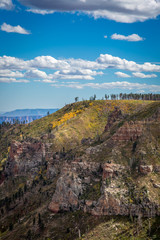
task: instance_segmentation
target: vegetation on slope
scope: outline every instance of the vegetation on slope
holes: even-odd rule
[[[116,106],[122,111],[123,115],[130,116],[131,119],[138,119],[149,116],[151,114],[155,111],[155,107],[159,106],[159,102],[136,100],[98,100],[96,101],[85,101],[79,102],[72,104],[67,105],[63,108],[56,112],[39,120],[35,120],[35,121],[29,124],[23,125],[21,124],[8,126],[7,124],[0,129],[0,156],[1,166],[7,157],[8,148],[13,140],[17,140],[21,141],[25,140],[29,140],[32,138],[53,143],[53,151],[59,151],[72,149],[81,144],[82,139],[89,138],[94,139],[98,138],[103,133],[107,120],[108,115],[113,111],[115,106]],[[140,111],[141,109],[145,109],[141,112]]]
[[[110,146],[107,140],[126,122],[147,119],[153,115],[160,106],[159,102],[144,101],[138,100],[118,100],[108,101],[99,100],[97,101],[84,101],[68,105],[55,113],[48,116],[40,120],[37,120],[30,124],[24,125],[5,126],[1,128],[0,150],[1,154],[1,169],[8,158],[9,146],[12,140],[25,141],[31,141],[35,139],[44,142],[48,142],[53,144],[52,152],[67,151],[76,147],[75,152],[83,148],[82,139],[94,139],[89,146],[84,146],[84,150],[89,147],[102,150],[94,154],[88,155],[89,160],[98,161],[102,163],[111,160],[116,163],[120,163],[131,166],[131,171],[123,182],[126,184],[130,183],[130,196],[126,199],[133,203],[137,201],[136,191],[133,191],[134,186],[140,193],[147,188],[152,198],[159,201],[160,197],[158,188],[154,189],[152,184],[159,182],[159,175],[155,173],[145,176],[138,175],[135,170],[138,165],[139,161],[143,160],[148,164],[157,164],[160,162],[158,145],[160,144],[160,133],[159,124],[155,123],[148,124],[140,141],[137,139],[135,142],[131,141],[125,144]],[[57,179],[51,182],[46,180],[46,169],[41,167],[32,184],[26,187],[27,181],[24,177],[10,178],[2,187],[0,195],[1,201],[1,211],[2,220],[0,226],[0,236],[3,240],[36,239],[58,240],[63,239],[67,240],[78,239],[92,240],[105,239],[134,239],[138,240],[143,239],[159,239],[160,234],[159,223],[159,217],[152,219],[143,219],[119,217],[97,217],[86,214],[80,211],[67,213],[53,214],[48,211],[48,205],[54,193]],[[116,122],[110,132],[105,135],[104,130],[109,115],[117,106],[125,117],[122,122]],[[93,182],[92,187],[82,194],[81,199],[97,200],[100,196],[101,183]],[[133,159],[133,164],[130,163],[130,159]]]
[[[24,138],[31,137],[35,138],[40,137],[44,134],[53,134],[53,139],[50,140],[54,145],[57,150],[61,150],[64,146],[65,149],[75,148],[74,147],[80,144],[83,138],[95,138],[101,134],[104,130],[107,120],[107,118],[111,111],[113,111],[115,106],[119,107],[124,115],[129,115],[137,111],[146,105],[151,104],[151,101],[121,100],[103,101],[105,100],[99,100],[95,101],[86,101],[78,102],[73,104],[67,105],[63,108],[55,113],[48,116],[42,119],[37,120],[30,124],[23,127],[22,130]]]

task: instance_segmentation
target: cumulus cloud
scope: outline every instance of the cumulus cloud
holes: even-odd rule
[[[99,72],[93,71],[89,69],[70,69],[68,70],[62,70],[59,72],[60,74],[69,75],[90,75],[94,76],[99,75],[103,75],[103,72]]]
[[[1,26],[1,30],[6,32],[9,33],[13,33],[26,34],[27,35],[31,33],[27,30],[23,28],[19,25],[15,26],[11,26],[10,24],[3,23]]]
[[[58,70],[60,74],[73,75],[94,75],[92,76],[104,74],[102,72],[98,72],[94,70],[111,68],[118,69],[127,70],[137,72],[143,72],[141,71],[150,72],[160,72],[160,65],[152,64],[148,62],[147,62],[143,64],[139,64],[133,61],[128,61],[128,60],[117,57],[107,54],[102,54],[94,61],[90,61],[82,59],[68,59],[58,60],[51,56],[39,56],[33,59],[25,61],[23,59],[7,56],[0,57],[0,69],[19,70],[28,70],[41,68],[42,69],[49,69]]]
[[[27,71],[26,71],[24,75],[26,78],[40,78],[44,79],[48,77],[47,74],[43,71],[41,71],[37,69],[32,69]]]
[[[16,78],[0,78],[0,83],[28,83],[29,81],[30,80],[21,79],[17,80]]]
[[[134,34],[126,36],[115,33],[115,35],[114,33],[111,37],[111,39],[118,40],[122,40],[135,42],[142,41],[145,39],[141,37],[137,34]]]
[[[53,14],[55,12],[52,10],[48,10],[36,9],[32,8],[34,9],[28,9],[25,11],[37,14],[45,15],[49,14]]]
[[[24,78],[36,80],[44,80],[49,83],[49,81],[62,80],[78,80],[76,79],[85,80],[94,80],[98,76],[104,75],[103,71],[110,68],[120,70],[124,70],[128,71],[133,72],[133,76],[143,78],[157,77],[153,72],[160,72],[160,65],[153,64],[149,63],[139,64],[133,61],[128,61],[128,60],[117,57],[107,54],[101,54],[98,58],[93,61],[89,61],[84,59],[57,59],[51,56],[39,56],[29,60],[25,60],[13,57],[7,56],[0,57],[0,77],[20,78]],[[114,73],[119,77],[128,78],[131,76],[120,71]],[[152,74],[145,74],[141,72],[152,72]]]
[[[68,69],[66,70],[56,71],[52,76],[50,73],[50,77],[57,79],[75,79],[88,80],[92,80],[95,79],[91,76],[102,75],[103,75],[103,72],[99,72],[93,71],[89,69]]]
[[[133,22],[140,21],[142,22],[148,19],[152,19],[157,17],[160,13],[160,0],[131,0],[133,1],[127,0],[99,0],[61,0],[57,1],[49,0],[18,0],[23,4],[32,8],[36,8],[44,10],[50,10],[62,12],[74,12],[76,11],[85,13],[91,15],[95,18],[105,18],[114,20],[118,22],[132,23]]]
[[[50,86],[58,88],[64,87],[78,89],[83,89],[85,87],[83,83],[83,85],[81,84],[74,83],[76,84],[73,83],[69,84],[53,84]]]
[[[119,76],[117,77],[125,78],[129,78],[131,76],[122,72],[115,72],[115,75]]]
[[[143,64],[137,64],[137,63],[133,61],[129,61],[125,59],[120,59],[122,58],[111,56],[113,55],[105,54],[101,54],[99,58],[96,61],[104,67],[107,68],[113,68],[125,70],[134,71],[138,72],[136,71],[143,72],[141,71],[150,72],[160,72],[160,66],[158,65],[152,64],[148,62],[147,62]]]
[[[89,87],[95,89],[105,89],[109,90],[112,89],[129,90],[129,91],[134,90],[141,92],[144,91],[159,92],[160,90],[160,86],[158,85],[141,84],[139,83],[132,83],[124,81],[122,82],[117,82],[99,83],[95,83],[77,84],[54,84],[51,86],[56,87],[66,87],[71,88],[82,89],[86,87]]]
[[[3,55],[5,56],[0,57],[0,69],[3,70],[1,69],[8,70],[21,70],[28,69],[28,66],[27,61],[25,61],[21,59],[13,57],[7,56]]]
[[[133,74],[133,76],[140,78],[154,78],[158,76],[155,74],[145,74],[140,72],[131,73]]]
[[[126,11],[125,13],[122,11],[126,9],[121,9],[121,11],[117,11],[103,10],[89,11],[85,12],[89,15],[93,16],[95,20],[96,19],[101,18],[113,20],[117,22],[126,23],[130,23],[139,22],[137,21],[143,22],[147,20],[147,19],[154,18],[153,16],[144,16],[143,11],[140,15],[136,14],[132,14],[132,11]],[[156,16],[159,15],[158,13]]]
[[[14,5],[13,6],[12,0],[0,0],[0,9],[10,10],[13,9]]]
[[[79,69],[79,68],[82,69],[92,69],[90,70],[97,69],[105,69],[105,65],[104,67],[103,64],[100,64],[96,61],[90,61],[82,59],[67,59],[66,62],[67,60],[68,64],[74,68]]]
[[[7,77],[16,78],[20,78],[24,77],[24,74],[22,72],[16,71],[15,72],[7,69],[1,69],[0,72],[0,77]]]
[[[70,65],[68,64],[66,60],[58,60],[51,56],[39,56],[37,57],[32,60],[28,61],[28,66],[38,68],[44,68],[48,69],[46,68],[53,69],[65,69],[69,68]]]
[[[48,79],[44,79],[43,81],[42,79],[42,82],[47,83],[56,83],[57,81],[52,80]]]
[[[53,79],[66,80],[71,79],[69,80],[74,79],[89,80],[93,80],[94,78],[90,75],[85,75],[81,74],[83,75],[79,74],[80,75],[76,74],[72,74],[66,73],[68,74],[63,74],[59,71],[56,71],[53,75],[52,73],[52,77]]]

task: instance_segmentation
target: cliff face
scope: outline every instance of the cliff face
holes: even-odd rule
[[[114,111],[108,116],[108,120],[106,126],[105,127],[105,131],[107,131],[112,127],[114,123],[119,121],[124,118],[123,117],[121,110],[117,107],[115,107]]]
[[[150,217],[154,216],[159,215],[159,205],[158,201],[153,201],[152,196],[149,196],[148,190],[144,188],[137,188],[138,193],[134,197],[134,192],[136,187],[133,182],[129,182],[129,168],[118,164],[104,163],[103,165],[95,163],[77,162],[71,162],[72,169],[67,164],[62,168],[60,176],[57,182],[56,189],[51,202],[48,209],[55,213],[59,212],[68,211],[83,210],[84,212],[88,212],[94,215],[115,215],[130,216],[128,215],[136,216],[140,215]],[[145,174],[151,174],[150,168],[153,169],[153,166],[144,166],[149,171],[145,171]],[[143,168],[141,165],[139,174],[144,174]]]
[[[141,138],[145,131],[148,124],[159,121],[160,111],[158,110],[150,119],[139,121],[125,121],[122,126],[116,129],[115,133],[111,135],[110,139],[97,146],[87,148],[86,153],[79,158],[75,158],[74,161],[68,160],[65,153],[53,153],[49,150],[50,144],[46,144],[35,140],[31,142],[12,142],[5,171],[6,175],[19,176],[29,175],[30,179],[34,179],[37,175],[38,171],[47,163],[46,170],[46,175],[47,179],[52,179],[57,178],[56,189],[49,206],[49,210],[55,213],[66,211],[72,211],[80,209],[95,215],[131,215],[136,216],[141,213],[144,216],[154,216],[159,214],[158,207],[158,200],[150,198],[148,189],[144,191],[132,180],[129,184],[128,179],[132,176],[131,171],[138,175],[150,175],[155,172],[159,174],[160,165],[148,165],[143,161],[139,161],[136,168],[132,170],[132,166],[127,166],[122,164],[112,163],[111,159],[104,163],[87,160],[96,153],[96,158],[106,147],[109,141],[112,152],[118,146],[126,144],[133,141],[134,142]],[[109,116],[104,132],[109,134],[113,127],[125,118],[117,107]],[[135,197],[134,192],[136,187],[141,197]]]
[[[150,176],[155,173],[159,174],[159,170],[160,165],[148,165],[139,161],[136,168],[132,170],[132,166],[126,166],[113,163],[109,160],[103,164],[99,163],[84,162],[85,156],[83,156],[80,162],[71,162],[70,165],[62,167],[61,175],[57,182],[56,191],[49,206],[49,209],[54,212],[81,209],[94,215],[128,215],[137,216],[140,214],[143,216],[152,216],[159,215],[159,202],[157,198],[153,200],[147,188],[138,186],[138,183],[134,183],[133,179],[130,181],[131,172],[139,176]],[[112,147],[114,149],[116,145],[125,144],[132,142],[138,141],[145,132],[148,125],[154,122],[159,123],[159,109],[150,119],[139,121],[130,121],[124,122],[123,126],[119,127],[109,140]],[[108,132],[118,120],[124,120],[121,111],[116,108],[108,118],[108,121],[105,128],[105,132]],[[81,198],[85,191],[94,188],[95,181],[99,186],[99,195],[96,200],[88,194],[85,199]],[[103,146],[107,147],[107,142],[92,148],[87,149],[86,152],[90,155],[98,154],[103,151]],[[132,147],[132,153],[136,150]],[[153,184],[151,188],[155,188]]]
[[[50,163],[47,167],[46,173],[48,179],[53,179],[58,176],[56,185],[56,189],[49,206],[49,210],[55,213],[59,212],[81,210],[88,212],[94,215],[131,215],[136,216],[141,213],[144,216],[154,216],[159,214],[158,207],[159,206],[157,201],[152,201],[152,198],[146,190],[146,192],[136,186],[133,182],[129,183],[130,167],[112,163],[111,162],[107,163],[87,162],[80,158],[67,162],[63,163],[59,161],[59,156],[58,154],[53,161],[52,157],[48,158]],[[37,142],[31,144],[26,142],[21,143],[17,142],[13,142],[11,146],[5,173],[9,176],[24,176],[29,174],[30,180],[35,178],[40,169],[44,164],[44,156],[48,156],[47,148],[44,144]],[[151,176],[152,173],[160,174],[160,165],[141,165],[134,171],[140,175]],[[142,199],[135,199],[133,188],[137,188]],[[157,187],[157,191],[159,186],[154,183],[153,188]]]
[[[51,202],[49,206],[49,209],[54,212],[76,210],[84,207],[85,202],[83,198],[81,201],[81,197],[88,187],[92,185],[92,184],[95,180],[99,182],[101,177],[100,168],[100,164],[96,163],[83,162],[79,160],[78,161],[70,162],[70,164],[65,164],[61,169],[60,177],[59,178],[57,182],[56,189]]]
[[[138,122],[134,122],[124,123],[124,125],[118,129],[118,131],[113,135],[112,139],[115,141],[135,141],[142,135],[143,131],[143,124],[144,123],[136,121]]]
[[[21,142],[13,141],[11,145],[6,168],[6,173],[9,175],[15,176],[18,175],[23,175],[36,171],[41,164],[42,166],[43,156],[45,156],[45,145],[42,143],[37,141],[33,142]]]
[[[126,117],[119,108],[115,108],[108,117],[104,130],[99,138],[86,140],[82,139],[82,143],[77,149],[73,149],[60,151],[55,151],[54,146],[49,136],[55,132],[47,133],[45,140],[43,136],[38,139],[29,139],[18,141],[12,141],[3,173],[1,174],[0,189],[1,199],[0,206],[5,206],[5,196],[9,197],[8,190],[10,184],[12,197],[14,200],[8,208],[8,211],[14,215],[14,211],[23,212],[24,203],[15,200],[15,196],[17,189],[15,185],[15,181],[20,181],[19,186],[26,184],[24,194],[26,198],[30,199],[27,206],[27,209],[43,204],[43,208],[51,214],[80,211],[91,214],[93,216],[138,216],[151,217],[160,216],[160,201],[159,197],[160,191],[160,164],[159,160],[160,152],[160,127],[159,123],[160,119],[160,108],[156,107],[152,114],[144,118],[144,112],[132,116]],[[36,195],[41,197],[37,199]],[[34,204],[37,200],[37,205]]]

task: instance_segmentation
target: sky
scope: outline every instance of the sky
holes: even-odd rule
[[[88,99],[96,93],[97,99],[102,99],[105,94],[117,93],[160,93],[160,4],[160,0],[111,0],[31,0],[0,0],[0,112],[10,111],[15,109],[38,108],[59,108],[69,103],[74,102],[75,97],[79,97],[79,100]]]

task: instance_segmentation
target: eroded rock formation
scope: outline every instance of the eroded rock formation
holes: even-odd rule
[[[114,111],[108,116],[108,120],[105,128],[105,131],[108,131],[113,125],[113,124],[119,120],[123,119],[123,116],[121,110],[117,107],[115,107]]]
[[[31,176],[33,172],[37,170],[36,169],[38,170],[38,166],[40,166],[41,165],[43,160],[43,156],[45,156],[45,145],[42,143],[37,141],[31,142],[23,142],[13,141],[11,145],[9,154],[8,159],[7,166],[6,164],[5,172],[9,175],[15,175],[13,176],[19,175],[23,175],[28,173],[29,172],[30,172]]]
[[[128,172],[129,168],[118,164],[112,164],[106,163],[102,164],[97,164],[83,162],[71,163],[72,167],[66,165],[62,168],[60,177],[57,182],[56,189],[51,202],[48,209],[55,213],[63,211],[72,211],[76,210],[81,209],[85,212],[89,212],[93,215],[122,215],[129,216],[127,215],[137,216],[139,215],[151,217],[159,214],[158,204],[153,201],[149,200],[148,194],[143,189],[141,192],[141,199],[134,198],[134,193],[132,193],[132,197],[130,191],[133,191],[133,186],[128,184],[127,180]],[[93,194],[93,200],[89,194],[85,196],[85,199],[80,197],[89,189],[93,189],[93,184],[97,181],[100,185],[99,192],[99,197],[96,201]],[[146,169],[153,169],[153,166],[146,166]],[[86,181],[87,177],[89,180]]]
[[[128,141],[132,140],[134,141],[136,140],[142,135],[143,131],[143,124],[140,122],[125,122],[123,126],[119,128],[117,132],[113,135],[112,139],[115,141]]]
[[[10,176],[22,176],[24,175],[33,180],[39,171],[42,172],[42,166],[45,166],[45,177],[55,182],[55,191],[48,207],[54,213],[66,211],[74,211],[80,209],[93,215],[127,215],[137,216],[139,215],[151,217],[160,214],[159,209],[159,202],[152,198],[150,193],[145,186],[145,182],[143,187],[131,178],[131,166],[124,164],[119,164],[111,159],[109,161],[99,160],[99,156],[106,148],[111,150],[112,157],[115,154],[123,156],[121,150],[121,146],[140,139],[146,131],[146,123],[155,122],[159,122],[159,111],[145,121],[125,121],[121,112],[118,108],[116,108],[109,116],[105,131],[110,138],[101,143],[94,145],[94,139],[82,139],[82,144],[84,148],[84,153],[80,158],[76,157],[68,158],[66,152],[52,152],[50,149],[50,143],[43,142],[46,137],[42,136],[41,140],[24,141],[20,142],[14,140],[11,145],[10,150],[1,183],[5,180],[5,175]],[[137,176],[148,177],[153,173],[160,174],[160,167],[157,163],[154,165],[143,163],[137,158],[138,165],[134,170]],[[153,181],[152,186],[155,191],[159,191],[159,183]],[[110,130],[116,125],[115,131],[111,135]],[[147,152],[143,151],[142,155],[146,156]],[[136,149],[132,150],[131,156]],[[118,121],[120,121],[118,126]]]

